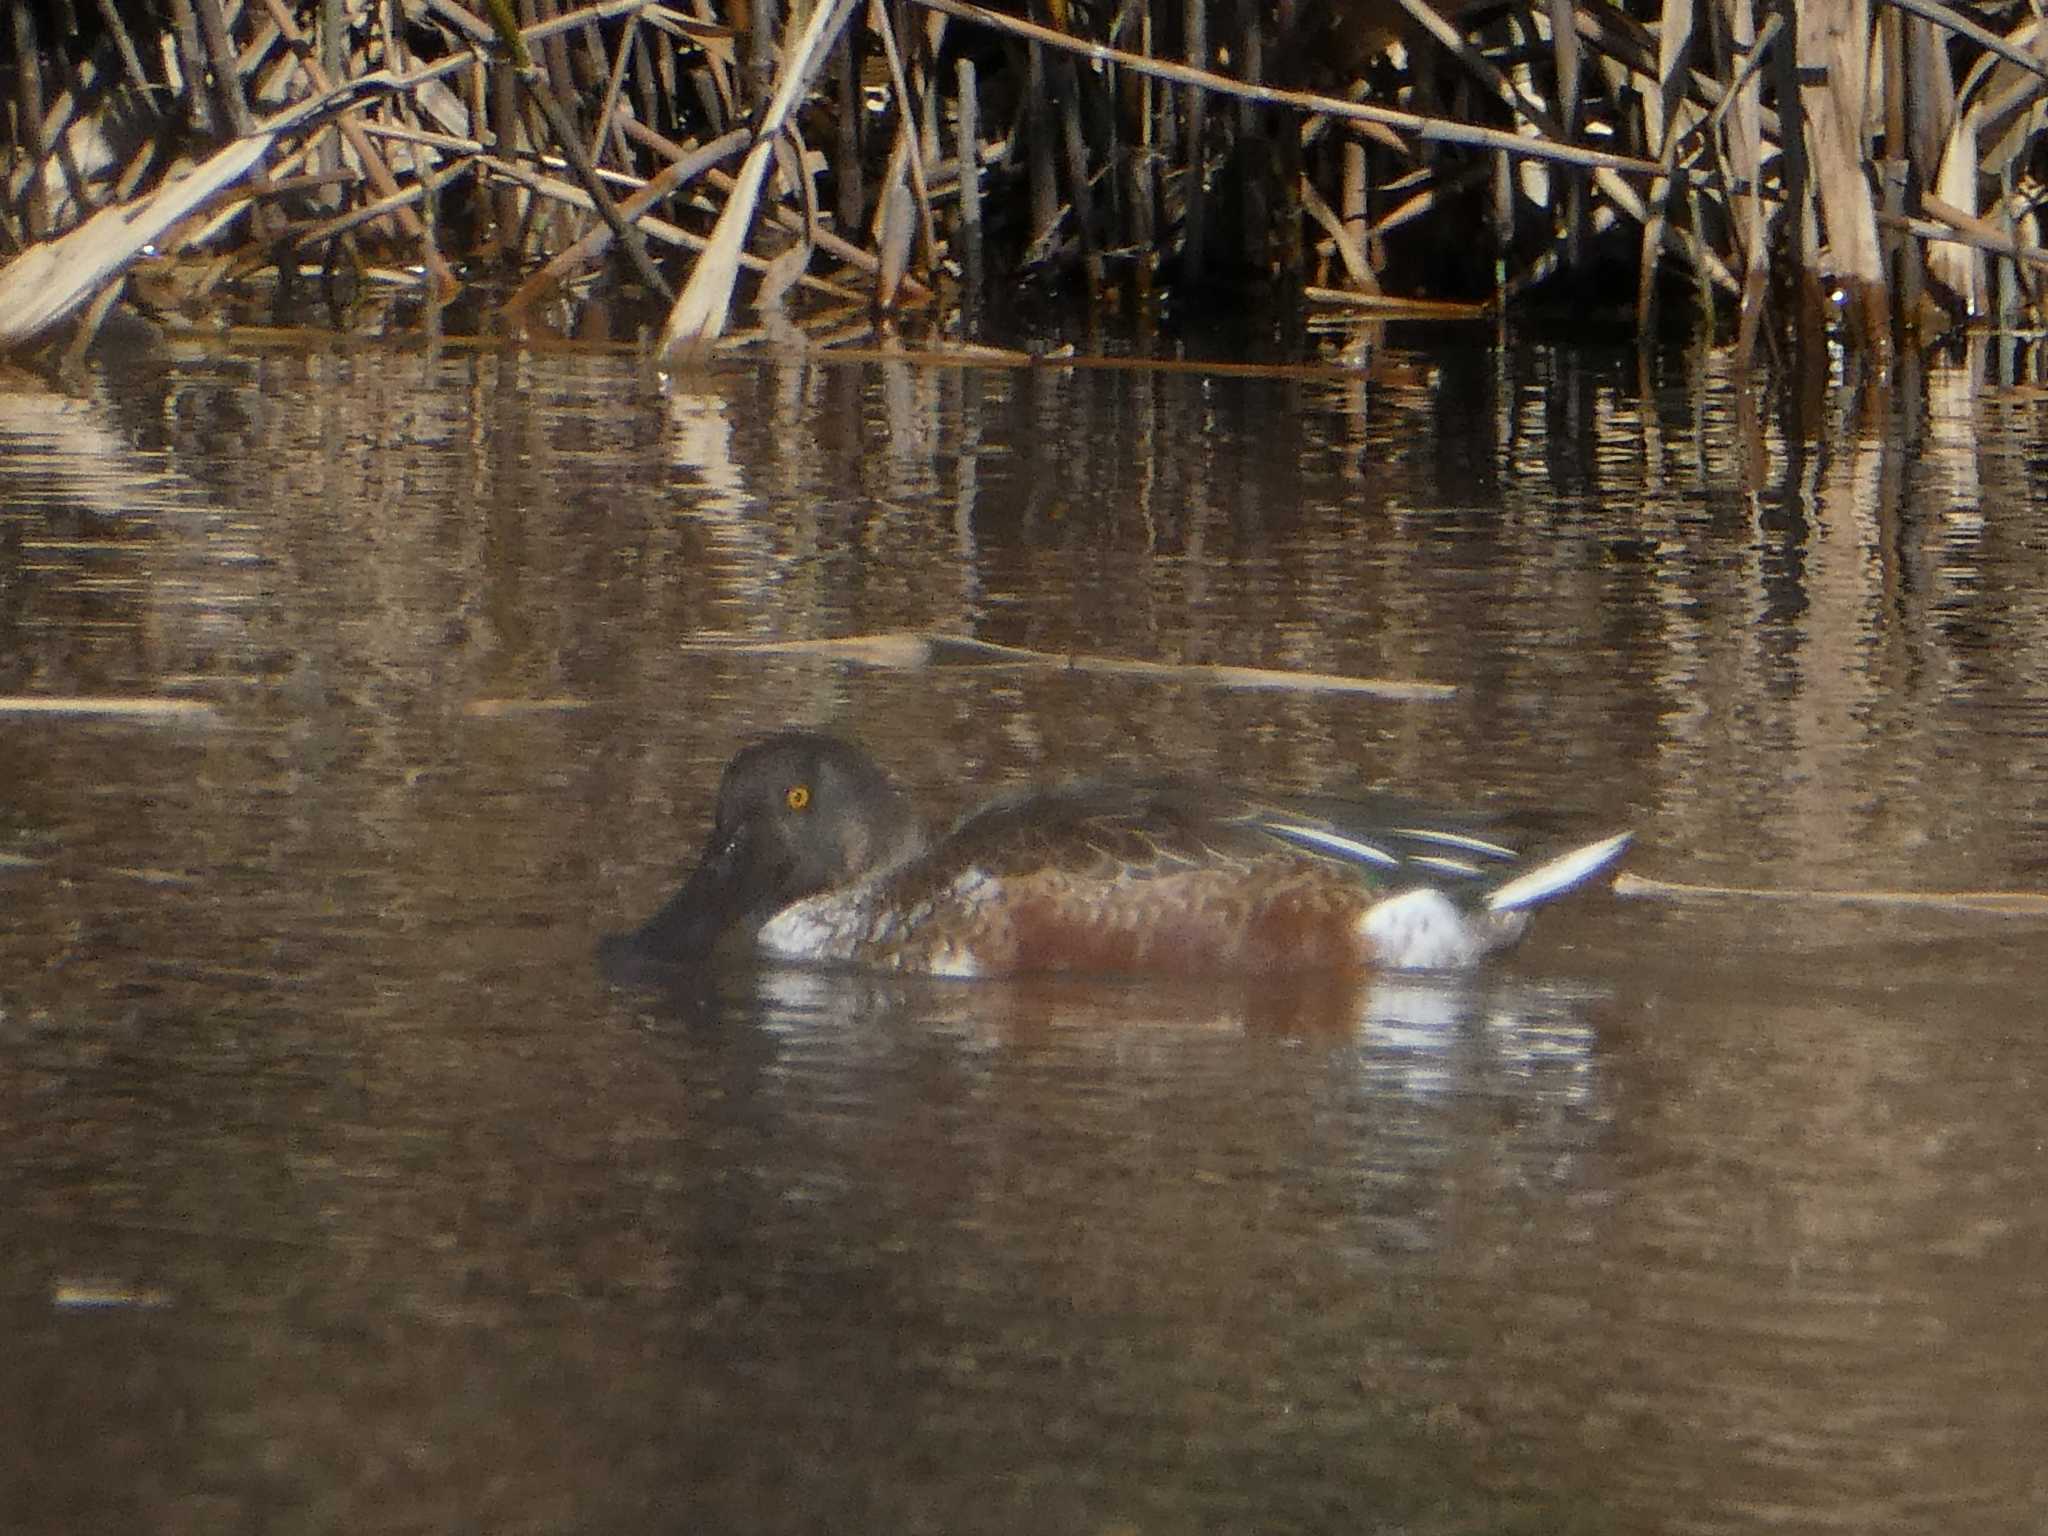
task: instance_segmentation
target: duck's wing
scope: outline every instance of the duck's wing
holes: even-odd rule
[[[1253,813],[1263,834],[1320,856],[1374,871],[1380,884],[1432,886],[1498,913],[1529,908],[1589,881],[1617,862],[1633,838],[1624,832],[1548,855],[1534,855],[1479,818],[1434,814],[1409,801],[1391,798],[1350,801],[1318,799],[1270,801]]]
[[[945,862],[1003,877],[1058,871],[1076,880],[1121,881],[1244,864],[1275,855],[1281,847],[1263,835],[1243,798],[1177,780],[1086,780],[994,801],[963,819],[935,845],[934,854]]]
[[[1342,870],[1347,878],[1377,889],[1431,886],[1465,903],[1505,913],[1529,907],[1593,878],[1617,860],[1629,841],[1626,833],[1536,860],[1479,818],[1441,815],[1399,797],[1265,797],[1178,779],[1086,781],[995,801],[966,818],[938,843],[944,863],[1004,877],[1057,871],[1076,880],[1128,881],[1200,869],[1248,869],[1271,862],[1317,864]]]

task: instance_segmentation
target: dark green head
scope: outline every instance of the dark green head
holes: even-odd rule
[[[912,808],[876,763],[858,747],[821,733],[787,730],[745,747],[727,766],[718,791],[712,829],[699,863],[677,895],[640,929],[635,939],[644,948],[671,959],[693,959],[709,953],[729,931],[753,932],[769,917],[795,900],[843,885],[913,855],[922,846],[922,833]]]

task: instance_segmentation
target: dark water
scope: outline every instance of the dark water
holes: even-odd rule
[[[1347,379],[941,370],[894,364],[734,368],[660,405],[624,359],[378,352],[201,355],[74,400],[0,393],[0,694],[145,697],[211,706],[173,718],[0,715],[0,1507],[8,1530],[2037,1531],[2048,1519],[2048,1235],[2044,918],[1923,904],[1588,898],[1550,912],[1511,960],[1465,982],[971,985],[727,974],[674,996],[608,985],[593,947],[660,900],[702,835],[717,766],[745,736],[789,720],[855,729],[937,812],[1060,771],[1155,762],[1293,789],[1395,786],[1452,802],[1542,804],[1568,826],[1639,829],[1638,876],[1749,889],[1950,892],[2048,890],[2048,403],[1959,365],[1784,432],[1760,380],[1471,346],[1400,352]],[[1431,703],[1051,670],[891,667],[687,649],[709,632],[790,641],[915,628],[1064,652],[1443,681],[1459,692]]]

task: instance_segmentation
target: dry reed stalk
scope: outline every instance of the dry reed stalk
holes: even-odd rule
[[[1795,288],[1790,323],[1795,349],[1793,364],[1810,379],[1822,376],[1826,367],[1827,298],[1820,275],[1818,221],[1811,200],[1812,188],[1805,113],[1800,77],[1801,42],[1796,26],[1788,25],[1768,55],[1772,87],[1778,105],[1779,178],[1784,225],[1782,245],[1791,253]]]
[[[150,83],[141,62],[138,50],[113,0],[97,0],[97,10],[101,20],[114,42],[125,80],[131,86],[139,90],[150,89]]]
[[[194,0],[200,30],[205,46],[211,81],[221,115],[233,136],[245,137],[255,131],[255,124],[242,91],[243,79],[219,0]]]
[[[892,308],[903,280],[911,235],[916,234],[928,266],[936,261],[936,236],[922,150],[913,123],[910,94],[903,61],[885,0],[869,0],[869,26],[880,38],[898,108],[896,137],[892,147],[890,169],[877,212],[876,245],[882,259],[877,298],[881,309]],[[906,171],[915,203],[915,225],[910,222],[911,210],[906,207],[902,181]]]
[[[1941,26],[1974,43],[2008,63],[2035,74],[2048,82],[2048,61],[2021,44],[1991,31],[1954,8],[1931,0],[1883,0],[1887,4]],[[2027,30],[2024,22],[2020,30]]]
[[[1311,182],[1304,177],[1300,182],[1299,195],[1305,211],[1327,234],[1355,290],[1361,293],[1376,293],[1377,281],[1361,240],[1356,236],[1363,231],[1354,231],[1319,195]]]
[[[2048,248],[2024,242],[1985,220],[1953,207],[1931,193],[1922,197],[1922,209],[1930,218],[1899,216],[1893,222],[1900,228],[1936,244],[1957,244],[1994,254],[2037,268],[2048,268]]]
[[[690,153],[662,142],[664,149],[675,149],[678,158],[619,205],[622,216],[637,220],[647,210],[726,159],[743,151],[751,137],[744,129],[733,131]],[[607,226],[589,231],[575,243],[561,251],[528,278],[507,299],[501,310],[510,322],[520,323],[533,304],[599,259],[614,237]]]
[[[2037,115],[2045,84],[2037,73],[2019,74],[2002,53],[1979,58],[1956,93],[1954,114],[1922,209],[1939,219],[1993,241],[2011,241],[2011,233],[1997,230],[1981,222],[1978,187],[1987,173],[2010,185],[2020,159],[2030,153],[2035,134],[2029,121]],[[1980,317],[1991,311],[1986,265],[1974,251],[2001,249],[1980,238],[1957,243],[1937,242],[1927,252],[1930,271],[1963,299],[1967,314]],[[2027,19],[2004,40],[2010,49],[2039,44],[2048,36],[2048,29],[2039,19]]]
[[[879,188],[871,236],[879,260],[875,288],[875,306],[884,313],[895,309],[899,292],[907,277],[910,257],[916,231],[916,213],[907,180],[907,166],[912,154],[908,135],[900,126]]]
[[[1029,238],[1022,264],[1027,268],[1039,262],[1055,242],[1061,209],[1053,156],[1053,133],[1044,48],[1027,43],[1025,101],[1022,117],[1028,195],[1028,222]]]
[[[1206,187],[1206,81],[1215,77],[1205,68],[1208,54],[1205,0],[1185,0],[1185,43],[1189,73],[1200,78],[1182,80],[1189,87],[1184,112],[1187,125],[1182,189],[1183,225],[1182,260],[1185,279],[1199,283],[1206,265],[1207,192]],[[1132,60],[1129,66],[1159,71],[1164,61]],[[1174,78],[1162,71],[1161,78]]]
[[[1076,236],[1081,253],[1086,289],[1091,300],[1101,293],[1106,276],[1097,234],[1087,149],[1080,117],[1080,87],[1070,58],[1063,55],[1052,61],[1049,72],[1055,84],[1055,96],[1061,145]]]
[[[883,260],[876,252],[854,244],[805,214],[795,212],[780,204],[770,204],[764,216],[782,228],[805,239],[842,264],[872,278],[878,276]],[[900,279],[901,296],[907,304],[928,304],[934,296],[930,288],[906,273]],[[728,194],[735,184],[733,177],[714,167],[703,178],[715,190]],[[744,130],[735,130],[741,134],[741,148],[751,136]],[[935,197],[941,189],[934,187]]]
[[[1868,80],[1869,0],[1806,0],[1798,9],[1799,58],[1820,72],[1817,81],[1803,76],[1799,88],[1810,133],[1814,168],[1834,272],[1845,290],[1849,337],[1859,346],[1882,354],[1890,350],[1889,289],[1877,237],[1876,218],[1865,163],[1863,128]]]
[[[894,631],[831,639],[761,641],[738,637],[703,637],[683,643],[687,650],[767,655],[807,655],[880,667],[911,669],[952,665],[1007,666],[1154,679],[1239,690],[1272,690],[1357,694],[1403,701],[1439,701],[1456,696],[1454,685],[1229,665],[1165,663],[1087,653],[1056,653],[994,643],[970,637],[927,631]]]
[[[1658,75],[1654,89],[1643,96],[1646,147],[1656,154],[1666,171],[1652,182],[1648,202],[1648,217],[1642,226],[1636,309],[1638,333],[1647,336],[1653,332],[1657,269],[1672,186],[1670,171],[1676,166],[1681,137],[1676,125],[1684,87],[1683,64],[1693,39],[1695,24],[1693,0],[1665,0],[1658,32]]]
[[[482,698],[471,700],[463,705],[461,712],[465,717],[481,719],[519,718],[543,714],[556,714],[576,712],[592,707],[592,701],[582,697],[562,695],[530,698]]]
[[[299,66],[319,99],[329,99],[340,94],[312,54],[311,48],[280,0],[261,0],[275,25],[295,53]],[[429,236],[425,227],[410,208],[401,208],[396,215],[406,235],[419,243],[422,265],[433,279],[432,298],[437,303],[446,303],[459,291],[459,283]],[[344,113],[336,124],[356,154],[379,197],[395,197],[400,190],[395,178],[359,124]],[[367,77],[388,84],[393,83],[387,75]]]
[[[1747,373],[1761,330],[1768,276],[1768,225],[1762,199],[1762,147],[1759,69],[1766,51],[1772,47],[1783,24],[1782,15],[1771,15],[1761,36],[1755,28],[1752,0],[1720,0],[1731,49],[1744,60],[1733,88],[1716,112],[1726,121],[1726,161],[1740,189],[1736,197],[1733,222],[1744,269],[1737,324],[1736,356],[1738,377]]]
[[[622,163],[626,158],[624,142],[618,135],[616,120],[626,77],[631,60],[638,46],[640,32],[638,18],[633,16],[622,33],[615,56],[608,63],[604,93],[595,116],[590,139],[586,147],[586,156],[594,162],[602,157],[608,139],[617,143]],[[601,40],[593,38],[593,47],[599,47]]]
[[[1850,905],[1914,909],[1948,909],[2025,916],[2048,916],[2048,893],[1995,891],[1919,891],[1848,889],[1774,888],[1685,883],[1661,880],[1625,872],[1612,883],[1615,895],[1626,898],[1648,898],[1679,901],[1730,900],[1779,903]]]
[[[29,238],[34,243],[47,239],[51,232],[51,213],[40,169],[49,157],[49,136],[45,130],[40,47],[32,7],[17,4],[13,13],[13,40],[16,57],[19,123],[29,158],[27,221]]]
[[[418,176],[412,185],[391,197],[362,205],[325,221],[286,231],[287,237],[297,246],[317,246],[394,213],[400,208],[425,202],[453,180],[468,173],[477,162],[473,158],[454,162],[446,171]]]
[[[627,137],[671,162],[671,166],[644,184],[607,171],[604,175],[641,188],[661,183],[664,197],[701,176],[716,191],[729,194],[735,182],[717,167],[749,147],[753,136],[747,129],[735,129],[699,149],[690,149],[672,142],[631,118],[620,123]],[[804,216],[772,204],[767,216],[790,232],[805,236],[833,258],[872,276],[878,271],[878,256],[820,225],[807,230]],[[913,303],[928,303],[933,295],[915,279],[905,278],[903,285],[906,298]],[[597,250],[609,236],[607,231],[593,231],[591,237],[598,240]],[[633,199],[637,205],[640,194],[636,189]]]
[[[389,77],[371,75],[309,100],[266,122],[256,133],[230,143],[188,174],[168,182],[135,204],[110,206],[66,234],[34,246],[0,270],[0,348],[20,344],[38,336],[86,302],[105,282],[122,274],[150,246],[257,165],[282,136],[310,130],[327,117],[353,108],[363,97],[388,88]]]
[[[923,31],[909,33],[917,40],[916,61],[912,82],[920,109],[920,153],[928,178],[943,155],[940,137],[940,89],[938,69],[948,19],[941,15],[925,15]],[[895,0],[900,8],[903,0]]]
[[[1568,143],[1579,138],[1582,82],[1580,78],[1581,56],[1574,16],[1574,0],[1549,0],[1549,8],[1557,99],[1557,138]],[[1566,264],[1575,268],[1580,264],[1585,212],[1585,184],[1583,176],[1566,169],[1564,173],[1563,245]]]
[[[847,28],[838,47],[837,104],[833,166],[837,195],[836,212],[838,225],[845,230],[858,230],[864,222],[865,199],[863,153],[865,106],[861,72],[861,34],[857,29]]]
[[[980,242],[982,196],[980,182],[979,109],[975,64],[971,57],[963,54],[956,61],[956,95],[958,103],[958,160],[960,169],[961,221],[969,249],[966,266],[971,281],[979,281],[981,260]]]
[[[1097,285],[1105,253],[1135,246],[1143,272],[1163,228],[1179,221],[1185,273],[1195,280],[1218,242],[1209,166],[1227,163],[1253,265],[1302,275],[1301,232],[1318,231],[1318,258],[1354,288],[1374,285],[1378,233],[1450,209],[1450,192],[1492,173],[1502,252],[1524,196],[1551,210],[1553,246],[1526,272],[1497,268],[1502,298],[1573,258],[1581,233],[1638,221],[1636,317],[1647,331],[1667,248],[1705,282],[1741,296],[1737,346],[1748,357],[1764,330],[1769,252],[1787,247],[1799,286],[1789,319],[1812,339],[1831,321],[1823,286],[1840,276],[1851,290],[1851,339],[1885,345],[1893,274],[1910,323],[1920,257],[1973,315],[2017,305],[2043,246],[2013,191],[2048,127],[2048,55],[2036,17],[2003,23],[1936,0],[1698,0],[1662,0],[1652,25],[1593,0],[1516,0],[1481,8],[1384,0],[1444,48],[1509,116],[1501,128],[1360,99],[1276,87],[1296,10],[1289,0],[1118,0],[1093,11],[1106,43],[1079,36],[1078,6],[1032,0],[1025,18],[960,0],[870,0],[871,35],[838,18],[829,31],[841,108],[833,152],[843,234],[875,219],[866,249],[817,226],[811,156],[758,147],[783,134],[811,88],[797,55],[821,18],[797,19],[773,83],[783,114],[740,168],[693,281],[704,323],[679,300],[664,334],[674,346],[716,339],[752,219],[763,211],[785,229],[911,295],[911,244],[935,258],[947,181],[936,160],[942,89],[961,105],[966,190],[994,160],[974,71],[934,78],[938,28],[952,17],[1017,41],[1036,63],[1029,174],[1038,251],[1066,242]],[[410,25],[432,21],[459,51],[409,71],[394,9],[374,3],[363,58],[349,59],[343,0],[315,0],[321,23],[309,43],[282,0],[169,0],[161,34],[139,48],[107,0],[94,0],[107,24],[103,47],[62,74],[35,7],[12,7],[14,156],[7,177],[12,231],[56,230],[107,202],[133,205],[163,156],[139,149],[118,165],[91,139],[108,83],[146,83],[145,53],[196,117],[223,124],[307,80],[337,81],[381,47],[393,76],[377,133],[345,116],[350,161],[322,142],[324,179],[276,167],[185,207],[175,238],[200,242],[235,218],[294,245],[348,239],[367,222],[391,218],[451,285],[428,224],[438,189],[469,173],[511,190],[500,231],[510,247],[521,227],[559,247],[564,206],[595,209],[608,227],[579,236],[513,298],[512,311],[618,239],[658,197],[635,172],[654,145],[644,124],[680,114],[690,135],[738,119],[750,90],[716,0],[686,0],[692,14],[646,0],[529,0],[535,24],[506,31],[504,56],[519,61],[521,42],[548,62],[522,94],[508,66],[479,64],[497,34],[459,0],[423,0]],[[899,128],[881,197],[862,187],[859,48],[869,34],[886,65]],[[489,66],[501,81],[494,157],[417,138],[388,166],[363,147],[421,115],[464,130],[483,121],[480,81]],[[1445,163],[1428,189],[1372,181],[1364,138],[1475,149],[1478,164]],[[344,187],[343,176],[365,181],[361,204],[283,227],[275,198]],[[549,174],[513,168],[526,138],[557,141],[584,198],[564,201]],[[773,61],[771,22],[790,8],[755,4],[734,18],[753,35],[752,62]],[[1162,16],[1184,29],[1184,63],[1157,57],[1150,28]],[[459,71],[471,97],[461,124],[429,88]],[[954,228],[965,245],[983,217],[981,198],[965,197]],[[1266,113],[1305,113],[1306,127],[1265,139]],[[762,204],[771,156],[784,164],[789,191]],[[1949,39],[1973,64],[1959,89],[1949,89]],[[1426,100],[1428,73],[1411,61],[1405,88]],[[691,179],[668,168],[654,180],[671,193]],[[1236,77],[1207,67],[1223,42]],[[658,288],[662,274],[641,254],[641,279]],[[726,182],[713,175],[700,196],[716,201]],[[253,241],[222,271],[248,268]],[[794,276],[789,252],[764,269]],[[1772,240],[1772,209],[1793,220]]]
[[[656,351],[663,368],[673,368],[702,358],[725,330],[745,237],[754,217],[776,134],[780,134],[851,13],[854,0],[818,0],[802,37],[786,53],[777,87],[755,128],[757,141],[743,165],[732,194],[669,317]]]
[[[178,74],[185,86],[181,99],[187,111],[188,124],[197,132],[208,137],[219,137],[219,130],[212,120],[208,94],[197,84],[206,78],[207,68],[201,46],[197,20],[189,0],[171,0],[172,40]]]
[[[479,156],[478,169],[486,175],[509,179],[537,197],[585,212],[590,211],[587,193],[580,187],[534,171],[517,163]],[[642,215],[637,224],[650,236],[671,247],[697,252],[701,261],[710,247],[710,240],[652,216]],[[860,297],[851,290],[827,279],[806,274],[799,280],[807,290],[832,300],[847,301]],[[773,264],[743,251],[736,258],[737,266],[764,276]]]
[[[603,185],[590,151],[531,54],[505,0],[492,0],[491,11],[501,45],[510,59],[515,78],[542,113],[553,136],[589,198],[590,203],[626,253],[642,283],[665,299],[673,299],[673,291],[651,260],[636,226],[623,215]],[[545,40],[556,60],[555,68],[565,78],[569,72],[564,35],[558,31]]]
[[[1151,76],[1140,74],[1127,77],[1126,90],[1135,92],[1126,161],[1130,215],[1129,241],[1140,254],[1139,281],[1149,287],[1155,257],[1157,205],[1154,82]],[[1139,56],[1153,56],[1153,17],[1150,5],[1141,5],[1137,19]]]
[[[63,367],[66,375],[75,378],[81,375],[89,349],[102,324],[121,294],[120,284],[110,284],[103,286],[87,305],[80,322],[65,349]]]
[[[1339,229],[1358,250],[1356,265],[1347,257],[1346,265],[1360,291],[1375,293],[1380,291],[1369,228],[1370,206],[1368,153],[1364,143],[1357,135],[1346,135],[1340,146],[1340,167],[1341,207]],[[1310,189],[1305,177],[1302,191],[1305,198]]]
[[[95,696],[0,696],[0,716],[22,716],[91,719],[120,719],[153,722],[209,722],[218,717],[213,704],[192,699]]]
[[[1098,65],[1123,67],[1234,99],[1246,99],[1311,114],[1320,112],[1349,123],[1381,126],[1424,142],[1500,150],[1529,159],[1651,177],[1659,166],[1635,156],[1520,136],[1511,132],[1297,90],[1252,85],[1225,75],[1162,59],[1147,58],[1104,44],[1087,41],[961,0],[909,0],[913,4],[984,25],[999,32],[1067,51]]]
[[[1907,93],[1907,151],[1915,186],[1925,188],[1935,182],[1942,148],[1957,109],[1958,94],[1945,38],[1933,22],[1917,16],[1906,17],[1906,57],[1912,74]],[[1923,248],[1919,254],[1923,275],[1931,252]]]
[[[1492,312],[1490,305],[1472,302],[1420,299],[1311,285],[1304,289],[1304,297],[1310,301],[1384,318],[1441,321],[1470,321],[1487,319]]]

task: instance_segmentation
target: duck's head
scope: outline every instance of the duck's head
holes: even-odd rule
[[[860,748],[822,733],[788,730],[745,747],[727,766],[718,789],[712,829],[700,860],[682,888],[636,935],[639,945],[671,959],[693,959],[709,953],[725,935],[738,929],[751,933],[777,911],[802,898],[841,886],[914,855],[923,842],[915,812],[880,767]]]

